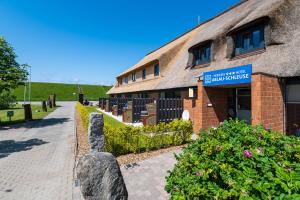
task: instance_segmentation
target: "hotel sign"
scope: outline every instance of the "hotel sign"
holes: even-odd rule
[[[250,64],[248,65],[231,68],[220,70],[205,72],[203,75],[204,78],[203,83],[204,81],[204,86],[214,86],[223,85],[236,84],[240,84],[251,83],[252,65]]]

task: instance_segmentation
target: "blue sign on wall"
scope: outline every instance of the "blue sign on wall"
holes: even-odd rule
[[[203,83],[204,81],[204,86],[216,86],[220,85],[237,84],[251,83],[252,65],[250,64],[248,65],[231,68],[207,72],[204,73],[204,78]]]

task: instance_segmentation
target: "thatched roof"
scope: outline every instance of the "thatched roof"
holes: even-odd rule
[[[130,84],[118,87],[114,87],[107,93],[109,94],[151,90],[156,90],[196,86],[197,80],[195,77],[203,72],[249,64],[253,66],[253,73],[263,73],[281,77],[300,76],[300,0],[248,0],[226,11],[220,15],[204,23],[162,47],[144,57],[141,61],[118,76],[119,77],[139,68],[154,60],[159,60],[160,66],[164,66],[164,71],[161,77],[153,80],[143,81]],[[227,50],[226,38],[227,34],[247,24],[263,17],[269,18],[270,35],[268,35],[268,41],[265,52],[260,54],[238,59],[232,59],[226,58],[226,48]],[[189,59],[189,54],[188,50],[199,43],[211,40],[214,42],[213,59],[208,67],[195,69],[187,68],[187,64]]]

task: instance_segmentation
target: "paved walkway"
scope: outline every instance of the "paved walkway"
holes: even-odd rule
[[[42,200],[46,199],[53,200],[67,200],[72,199],[72,174],[74,162],[74,158],[73,154],[74,150],[74,103],[63,102],[58,104],[60,107],[41,121],[24,124],[7,128],[0,128],[0,200]]]
[[[165,178],[168,174],[167,171],[172,169],[176,161],[173,153],[179,154],[180,150],[174,151],[176,152],[167,153],[139,162],[133,167],[128,168],[123,166],[122,165],[121,169],[126,185],[129,195],[129,200],[165,200],[169,198],[168,194],[164,191],[165,183],[166,185]]]

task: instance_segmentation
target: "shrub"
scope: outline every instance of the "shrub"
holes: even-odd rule
[[[165,123],[161,123],[157,125],[138,127],[131,126],[127,126],[113,127],[110,123],[104,124],[105,143],[106,151],[112,153],[116,156],[131,153],[136,153],[158,149],[167,147],[175,145],[185,144],[190,140],[193,128],[191,121],[175,120],[167,124]],[[84,127],[87,132],[88,129],[89,117],[89,113],[88,109],[79,103],[77,103],[77,108],[81,116],[82,121]]]
[[[176,157],[178,162],[167,178],[166,191],[171,194],[171,199],[300,199],[300,140],[295,137],[289,137],[282,134],[267,130],[260,126],[253,127],[243,122],[232,120],[224,122],[220,127],[201,132],[201,137],[196,141],[185,149],[182,154]]]
[[[81,103],[77,102],[76,107],[80,115],[83,125],[84,129],[87,131],[88,131],[89,117],[89,113],[88,111]]]
[[[192,132],[192,123],[189,121],[175,120],[167,124],[163,123],[156,125],[138,127],[128,126],[117,128],[112,127],[108,125],[104,125],[105,138],[106,150],[116,155],[121,155],[131,153],[138,153],[157,149],[164,148],[171,146],[183,144],[189,142]]]
[[[7,109],[11,107],[15,106],[16,102],[16,97],[13,95],[12,94],[10,91],[5,91],[1,93],[0,96],[0,110],[3,109]]]

